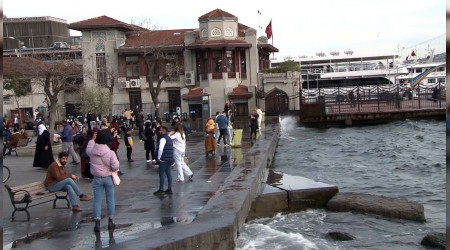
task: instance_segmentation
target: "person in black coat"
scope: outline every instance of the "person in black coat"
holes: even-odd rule
[[[35,154],[33,163],[33,167],[39,167],[47,169],[48,168],[50,164],[54,162],[50,137],[50,133],[46,130],[46,128],[44,124],[42,124],[38,126],[39,135],[37,139],[36,146]]]
[[[145,147],[146,152],[146,156],[147,162],[151,162],[149,153],[150,154],[151,152],[151,156],[154,162],[155,156],[155,148],[154,137],[155,133],[152,127],[150,122],[146,122],[145,125],[145,138],[146,138],[144,147]]]

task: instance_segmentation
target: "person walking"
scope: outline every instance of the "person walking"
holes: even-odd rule
[[[90,129],[85,132],[85,138],[82,146],[80,146],[81,166],[81,174],[82,178],[86,178],[92,180],[93,176],[90,169],[90,157],[87,155],[86,150],[88,144],[90,140],[92,140],[94,136],[94,131]],[[85,128],[82,130],[85,131]]]
[[[171,188],[172,184],[172,179],[170,169],[171,166],[174,162],[174,158],[173,153],[174,155],[173,143],[167,133],[168,131],[167,127],[162,126],[160,130],[161,138],[158,143],[157,150],[157,161],[159,164],[159,168],[160,186],[158,190],[153,195],[158,195],[166,193],[167,194],[171,194],[173,193]],[[164,192],[164,173],[167,177],[168,181],[168,187]]]
[[[72,164],[79,164],[80,162],[79,158],[74,149],[73,143],[74,135],[74,131],[72,126],[73,122],[68,123],[65,119],[63,123],[64,124],[64,128],[62,133],[61,134],[62,146],[62,150],[68,152],[72,157]]]
[[[205,140],[205,147],[206,155],[207,157],[210,152],[213,155],[215,155],[216,147],[217,145],[214,132],[215,132],[215,126],[216,126],[214,121],[212,118],[208,118],[207,122],[205,126],[206,137]]]
[[[139,138],[140,142],[141,142],[145,141],[144,130],[144,122],[143,111],[141,110],[137,113],[135,117],[136,125],[138,127],[139,133]]]
[[[124,138],[126,148],[127,152],[127,156],[128,162],[132,162],[135,161],[131,158],[133,146],[133,141],[131,135],[132,129],[128,127],[127,129],[126,127],[126,132]]]
[[[34,159],[33,163],[33,167],[39,167],[47,169],[48,168],[50,164],[54,162],[50,137],[50,133],[47,130],[44,124],[42,124],[38,126],[38,133],[39,135],[36,142],[36,147]]]
[[[263,114],[261,109],[260,109],[258,106],[256,111],[258,115],[257,123],[258,121],[258,126],[257,130],[259,131],[261,130],[262,114]]]
[[[233,126],[235,119],[235,118],[232,111],[231,112],[231,108],[228,112],[229,123],[228,128],[228,132],[227,130],[228,135],[228,139],[229,145],[232,145],[233,135]]]
[[[130,125],[132,116],[131,114],[131,110],[125,109],[123,116],[126,120],[125,121],[126,127],[130,127],[131,123]]]
[[[115,213],[114,183],[112,177],[112,172],[119,171],[119,162],[114,152],[106,145],[108,137],[105,135],[110,131],[106,131],[98,131],[98,135],[94,133],[93,139],[89,141],[86,151],[87,155],[90,157],[91,171],[94,177],[93,186],[94,199],[93,206],[93,216],[95,221],[94,232],[100,232],[101,208],[102,206],[103,192],[106,192],[106,198],[108,221],[108,230],[114,230],[115,226],[113,222],[113,217]]]
[[[146,122],[145,125],[145,142],[144,146],[146,151],[146,158],[147,162],[151,162],[156,163],[155,156],[155,148],[154,137],[155,133],[153,128],[151,126],[151,122]],[[150,160],[150,153],[151,155],[152,160]]]
[[[253,134],[254,134],[256,140],[256,131],[258,128],[258,115],[256,110],[253,110],[252,114],[250,116],[250,129],[251,129],[250,133],[250,137],[251,139]]]
[[[218,143],[219,145],[222,138],[223,138],[223,140],[224,146],[228,146],[227,137],[228,137],[227,134],[229,121],[224,111],[223,113],[219,115],[216,119],[217,124],[218,122],[219,132],[220,133],[217,144]]]
[[[74,181],[78,180],[78,177],[76,175],[67,173],[66,169],[66,165],[68,158],[68,153],[64,151],[58,154],[58,159],[49,166],[47,171],[46,178],[44,182],[45,187],[47,188],[49,192],[57,192],[63,190],[65,190],[67,193],[74,212],[78,212],[82,211],[77,201],[77,197],[82,201],[88,201],[92,199],[92,197],[85,195]]]
[[[177,182],[183,182],[184,180],[184,175],[188,176],[190,182],[191,180],[192,182],[193,174],[191,170],[187,165],[184,160],[186,147],[186,138],[184,132],[183,127],[181,123],[176,123],[175,125],[175,129],[174,131],[170,133],[170,138],[172,139],[174,148],[174,159],[176,164],[177,174]]]

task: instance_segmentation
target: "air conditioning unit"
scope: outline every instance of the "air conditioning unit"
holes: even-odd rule
[[[188,86],[195,86],[195,80],[194,71],[186,71],[185,74],[185,85]]]
[[[130,82],[128,81],[121,81],[120,84],[120,88],[125,89],[130,87]]]
[[[130,82],[129,86],[131,87],[129,88],[140,88],[140,79],[133,79],[128,82]]]

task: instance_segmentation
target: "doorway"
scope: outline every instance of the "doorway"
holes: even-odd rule
[[[130,105],[130,109],[133,110],[136,106],[137,104],[141,109],[142,107],[142,101],[141,92],[140,90],[138,91],[130,91],[129,94]]]

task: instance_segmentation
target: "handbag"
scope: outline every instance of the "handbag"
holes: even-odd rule
[[[111,174],[114,185],[116,186],[120,185],[120,179],[118,175],[118,171],[113,171],[112,174]]]

